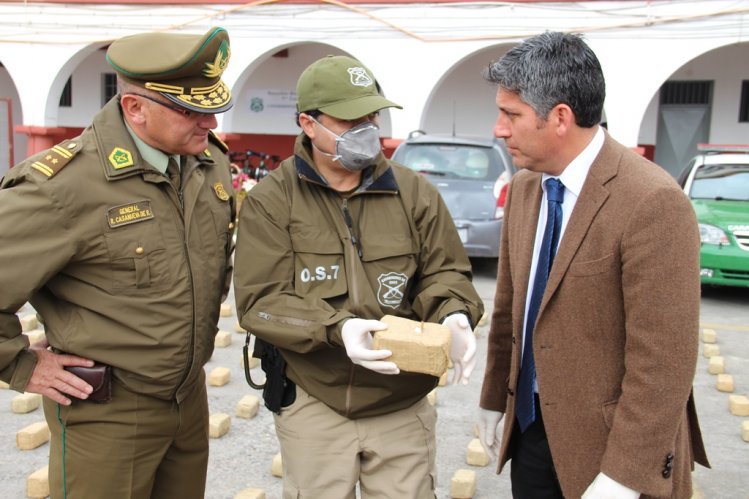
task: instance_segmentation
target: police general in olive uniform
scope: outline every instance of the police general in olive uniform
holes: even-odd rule
[[[235,206],[225,145],[210,131],[217,126],[215,115],[232,107],[231,92],[220,78],[231,55],[227,31],[215,27],[203,35],[156,33],[139,34],[116,40],[107,50],[107,60],[118,73],[119,94],[103,107],[83,134],[17,164],[0,184],[0,230],[6,242],[0,248],[0,375],[14,390],[41,393],[50,433],[50,486],[52,498],[198,498],[204,495],[208,455],[208,408],[203,367],[212,354],[220,307],[229,289]],[[29,345],[15,313],[28,300],[44,322],[48,345]]]

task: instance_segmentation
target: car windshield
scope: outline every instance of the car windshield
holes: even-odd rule
[[[715,165],[702,165],[695,173],[690,192],[690,198],[695,199],[736,200],[749,201],[749,164],[715,164]]]
[[[501,172],[498,156],[495,150],[489,147],[485,147],[466,145],[438,144],[409,144],[397,160],[409,168],[421,173],[443,177],[487,181],[495,181]]]

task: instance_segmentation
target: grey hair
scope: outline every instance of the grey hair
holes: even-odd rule
[[[119,94],[129,93],[135,91],[136,86],[122,79],[118,74],[117,79],[117,88]]]
[[[581,35],[556,32],[546,32],[530,38],[513,48],[487,68],[485,78],[505,90],[518,94],[521,100],[533,108],[538,117],[546,120],[554,107],[559,104],[566,104],[573,110],[577,126],[588,128],[598,124],[601,120],[605,95],[605,82],[600,64],[595,54],[583,40]]]

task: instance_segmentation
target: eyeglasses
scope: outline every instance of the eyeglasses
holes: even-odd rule
[[[194,116],[201,116],[206,113],[201,113],[192,111],[185,108],[168,104],[157,99],[151,97],[147,95],[136,93],[130,93],[129,94],[141,97],[158,104],[166,108],[178,113],[187,118],[190,118]]]

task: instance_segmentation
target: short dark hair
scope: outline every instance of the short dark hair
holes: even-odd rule
[[[576,125],[589,129],[601,121],[605,96],[605,82],[600,64],[595,54],[583,40],[581,35],[556,32],[546,32],[530,38],[513,48],[487,68],[485,78],[503,89],[518,94],[522,101],[531,106],[540,118],[547,119],[552,109],[559,104],[566,104],[571,108],[575,116]]]
[[[316,119],[323,113],[315,108],[314,110],[304,111],[303,112],[305,114],[313,118],[314,119]],[[301,127],[299,119],[299,116],[302,112],[296,112],[295,115],[295,119],[296,125]]]

